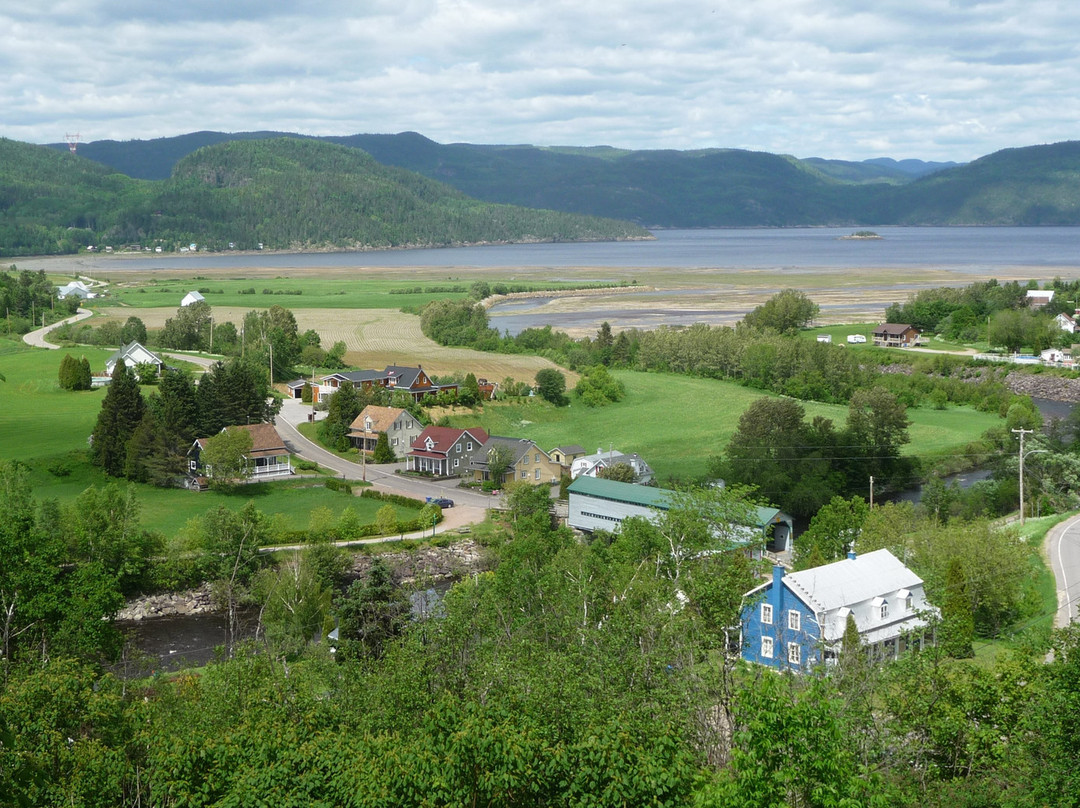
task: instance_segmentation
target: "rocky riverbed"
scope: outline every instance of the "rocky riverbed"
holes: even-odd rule
[[[1080,403],[1080,379],[1066,378],[1051,374],[1043,373],[1037,374],[1010,372],[1006,377],[1005,381],[1010,390],[1018,394],[1026,395],[1036,398],[1069,403]]]
[[[480,547],[470,538],[445,547],[426,546],[413,550],[377,555],[388,563],[397,582],[405,587],[419,582],[425,585],[456,580],[485,568],[484,558]],[[117,620],[123,622],[139,622],[161,618],[211,614],[216,611],[211,586],[206,584],[198,588],[181,592],[158,594],[131,599],[117,615]],[[353,558],[348,573],[349,577],[361,577],[367,572],[376,556],[357,553]]]

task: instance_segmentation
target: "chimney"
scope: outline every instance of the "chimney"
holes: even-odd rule
[[[773,566],[773,587],[774,591],[779,591],[779,587],[781,586],[781,581],[785,573],[784,568],[778,564]]]

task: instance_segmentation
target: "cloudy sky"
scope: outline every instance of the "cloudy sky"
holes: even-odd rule
[[[85,140],[154,138],[204,130],[233,132],[265,129],[321,135],[417,131],[439,142],[610,145],[631,148],[731,147],[846,159],[885,157],[966,161],[1002,148],[1080,138],[1080,3],[1055,0],[653,0],[72,0],[0,0],[0,136],[36,143],[58,142],[75,131]]]

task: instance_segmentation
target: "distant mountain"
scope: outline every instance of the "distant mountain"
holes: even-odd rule
[[[1004,150],[966,165],[883,158],[859,162],[795,157],[732,149],[633,151],[606,146],[542,148],[526,145],[439,144],[419,134],[408,132],[394,135],[363,134],[319,139],[363,150],[383,164],[407,169],[441,181],[478,200],[629,220],[650,227],[684,227],[927,224],[1080,224],[1080,213],[1072,202],[1076,181],[1073,155],[1079,144],[1069,143]],[[79,153],[137,177],[165,177],[180,154],[202,143],[269,137],[275,133],[225,134],[203,131],[179,138],[80,145]]]
[[[178,160],[169,180],[135,180],[80,157],[10,140],[0,143],[0,256],[69,252],[89,244],[160,246],[167,250],[193,241],[211,248],[286,248],[444,246],[469,243],[644,238],[649,234],[635,225],[600,218],[481,202],[420,174],[380,164],[363,151],[311,139],[256,138],[226,141],[201,148]]]

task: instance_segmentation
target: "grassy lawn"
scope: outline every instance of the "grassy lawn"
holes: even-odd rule
[[[619,371],[615,374],[628,389],[624,401],[594,410],[575,402],[568,407],[558,409],[536,398],[484,406],[484,413],[455,415],[450,418],[455,427],[478,423],[493,434],[531,438],[544,448],[577,443],[590,452],[611,446],[623,451],[639,453],[654,469],[661,480],[703,477],[709,456],[719,453],[727,444],[743,411],[764,393],[729,382],[666,374]],[[904,452],[915,455],[939,455],[961,448],[1001,419],[963,407],[943,410],[909,410],[911,442]],[[848,413],[845,406],[804,402],[808,419],[819,414],[842,426]]]
[[[58,369],[66,352],[78,358],[86,355],[94,373],[103,373],[105,360],[114,351],[95,348],[74,348],[69,351],[34,349],[12,340],[0,339],[0,373],[8,380],[0,383],[0,459],[23,460],[66,452],[74,448],[85,447],[87,438],[93,430],[104,394],[104,389],[75,392],[60,389],[58,382]]]

